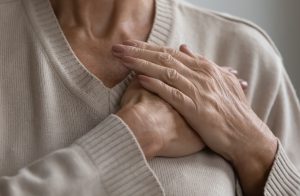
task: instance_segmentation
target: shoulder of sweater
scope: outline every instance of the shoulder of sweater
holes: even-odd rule
[[[262,28],[250,21],[242,18],[225,13],[220,12],[205,8],[194,5],[183,0],[177,0],[178,14],[182,17],[184,21],[189,21],[189,24],[194,23],[196,28],[203,26],[207,31],[211,30],[215,32],[220,34],[224,34],[228,35],[228,39],[234,42],[238,42],[244,45],[248,43],[248,47],[261,47],[265,52],[269,52],[278,57],[282,60],[282,57],[278,49],[268,34]],[[221,37],[224,38],[224,36]]]

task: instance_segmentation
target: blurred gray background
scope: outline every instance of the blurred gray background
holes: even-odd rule
[[[207,8],[227,13],[247,19],[257,24],[265,30],[271,37],[279,49],[284,59],[285,66],[291,78],[299,98],[300,92],[300,22],[300,0],[185,0],[198,5]]]

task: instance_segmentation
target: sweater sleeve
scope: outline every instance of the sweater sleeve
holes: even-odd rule
[[[272,108],[263,119],[278,138],[278,149],[264,189],[264,196],[300,196],[300,156],[299,152],[300,146],[300,111],[299,102],[293,87],[287,74],[283,66],[280,64],[281,69],[280,73],[280,77],[278,77],[278,84],[276,95],[274,99],[270,96],[269,101],[272,105],[265,108]],[[236,182],[236,196],[242,196],[243,192],[238,179]]]
[[[300,156],[299,152],[300,146],[300,109],[299,102],[294,89],[286,72],[283,68],[281,80],[276,98],[268,119],[268,123],[271,129],[279,139],[277,153],[265,187],[265,196],[277,196],[281,195],[300,196]]]
[[[275,45],[268,35],[261,29],[255,25],[246,21],[230,18],[229,21],[235,21],[233,26],[235,39],[231,39],[231,56],[227,58],[233,59],[227,65],[237,69],[240,77],[248,81],[249,85],[247,91],[247,97],[252,108],[259,117],[263,120],[278,139],[278,149],[266,183],[264,189],[264,196],[283,196],[287,195],[294,196],[300,196],[300,155],[299,151],[300,147],[300,108],[299,101],[294,88],[285,69],[282,57]],[[242,193],[239,183],[237,183],[236,195],[241,195]]]
[[[282,195],[299,196],[300,194],[300,174],[297,170],[294,165],[287,156],[285,150],[284,150],[280,141],[278,141],[278,149],[276,157],[272,168],[265,187],[265,196],[277,196]]]
[[[67,195],[78,196],[100,196],[107,196],[156,195],[154,196],[164,195],[163,191],[156,177],[150,168],[135,138],[127,125],[118,117],[111,115],[84,136],[80,138],[69,147],[56,151],[33,163],[27,167],[20,169],[17,175],[9,177],[4,176],[0,177],[0,195],[11,196],[48,196],[52,195],[59,196]]]

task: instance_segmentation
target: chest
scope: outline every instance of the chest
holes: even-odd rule
[[[84,38],[86,39],[81,39],[73,36],[69,36],[68,40],[70,45],[76,56],[83,66],[92,74],[97,78],[102,81],[102,82],[106,87],[111,88],[119,83],[129,74],[129,70],[121,64],[121,62],[111,54],[112,43],[120,43],[117,41],[95,40]]]
[[[204,151],[185,157],[173,159],[171,158],[156,158],[150,161],[149,163],[151,167],[154,171],[161,183],[164,188],[166,195],[179,196],[185,195],[192,196],[234,196],[236,191],[236,178],[233,170],[229,163],[217,155],[205,149]]]

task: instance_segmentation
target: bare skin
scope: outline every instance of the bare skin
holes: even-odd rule
[[[122,99],[121,104],[122,109],[116,114],[121,117],[134,132],[137,139],[147,158],[150,159],[158,156],[165,157],[179,157],[189,155],[198,152],[205,147],[199,136],[185,121],[174,109],[173,107],[157,96],[141,87],[136,78],[129,86]]]
[[[85,67],[98,78],[108,87],[111,88],[124,79],[129,72],[128,69],[121,66],[120,62],[112,56],[110,50],[113,44],[121,42],[128,39],[146,40],[151,30],[154,16],[154,0],[88,0],[50,0],[61,27],[67,39],[76,55]]]
[[[149,35],[152,26],[154,14],[154,0],[91,0],[87,1],[83,0],[50,0],[52,6],[65,35],[76,55],[85,67],[98,78],[108,87],[111,88],[124,79],[129,72],[128,68],[123,66],[119,58],[114,58],[110,49],[114,44],[123,42],[124,40],[133,39],[145,41]],[[125,94],[122,100],[122,107],[116,114],[131,128],[148,160],[157,156],[178,157],[191,154],[202,150],[205,146],[200,137],[205,137],[205,144],[226,158],[237,157],[241,156],[234,153],[221,146],[214,147],[214,142],[218,143],[218,141],[206,139],[210,136],[205,135],[203,131],[205,127],[200,127],[187,118],[183,119],[179,112],[173,109],[172,102],[161,98],[148,91],[137,85],[135,80],[135,83],[131,84]],[[243,160],[230,160],[235,163],[233,164],[238,172],[246,194],[250,195],[254,193],[258,195],[262,194],[263,187],[268,170],[273,158],[273,148],[268,153],[272,155],[259,154],[263,161],[260,162],[255,159]],[[250,164],[250,168],[241,168],[248,160],[254,164]],[[244,146],[245,152],[253,152],[250,144],[248,150]],[[246,88],[245,82],[238,84]],[[254,171],[244,174],[240,171],[246,171]],[[224,150],[224,153],[218,151],[218,148]],[[256,166],[251,169],[252,165]],[[253,137],[249,135],[246,137]],[[236,148],[231,146],[232,149]]]

